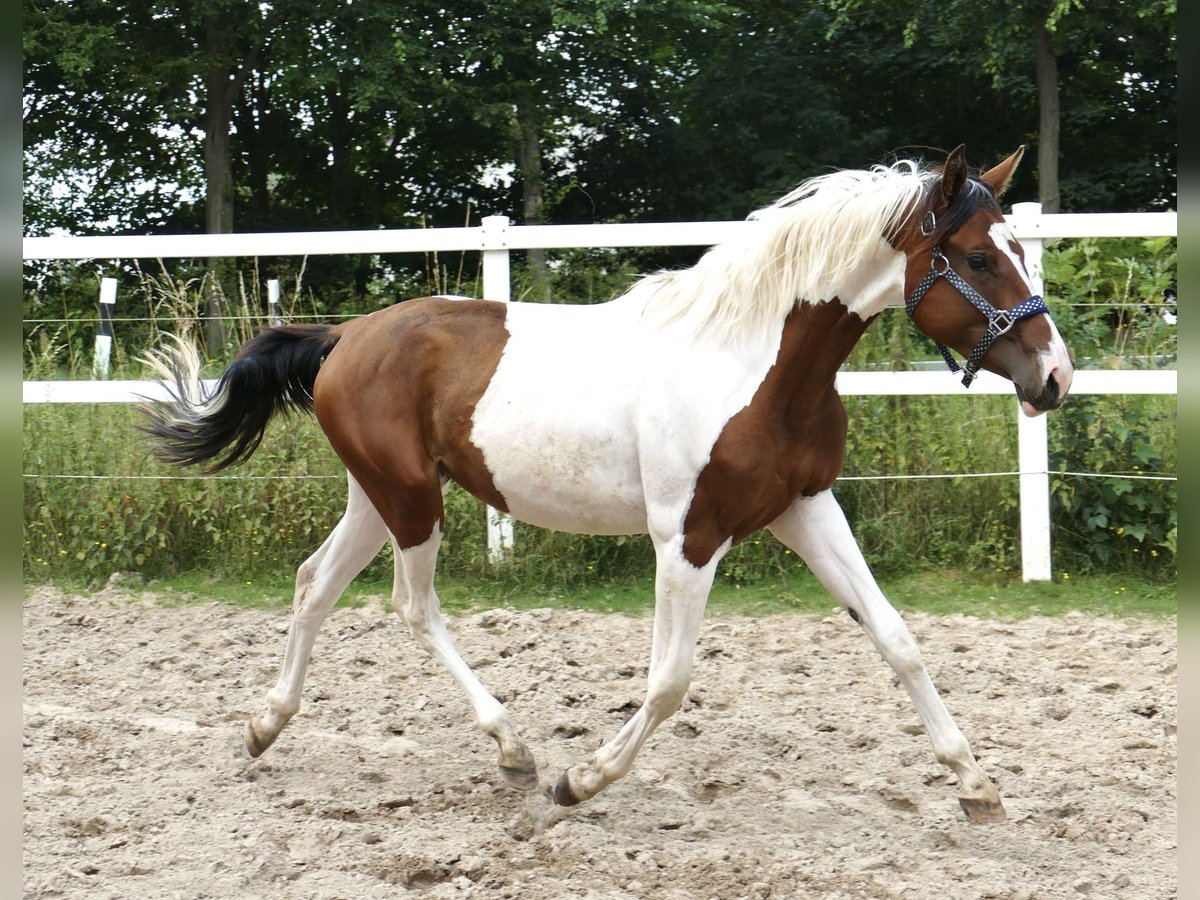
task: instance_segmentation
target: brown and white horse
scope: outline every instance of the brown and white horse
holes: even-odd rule
[[[247,343],[208,396],[200,384],[196,352],[187,346],[152,353],[149,361],[171,386],[173,401],[145,406],[157,454],[171,462],[221,469],[253,454],[272,415],[289,406],[312,411],[350,474],[346,513],[320,548],[299,567],[289,636],[280,678],[244,732],[248,753],[262,755],[300,706],[302,684],[317,631],[350,580],[391,540],[395,551],[394,604],[424,648],[447,668],[467,695],[480,728],[498,742],[502,777],[519,789],[538,784],[535,761],[503,706],[490,694],[454,648],[444,624],[434,586],[435,561],[443,532],[443,489],[450,480],[521,521],[558,530],[602,534],[649,533],[656,553],[656,607],[646,701],[612,740],[559,778],[552,797],[564,807],[589,799],[628,771],[647,737],[679,707],[689,684],[695,644],[716,567],[730,547],[764,526],[805,561],[862,626],[907,690],[927,729],[936,757],[957,773],[961,806],[974,821],[999,821],[1004,807],[928,677],[915,640],[878,587],[830,490],[843,464],[847,423],[834,375],[870,323],[884,308],[906,305],[921,331],[1014,382],[1024,411],[1032,416],[1061,405],[1072,382],[1072,361],[1043,304],[1033,294],[1020,251],[997,206],[1023,151],[978,177],[970,177],[961,146],[933,171],[911,162],[819,176],[752,216],[743,236],[709,250],[693,268],[652,275],[609,304],[579,306],[426,298],[405,302],[342,324],[273,327]]]

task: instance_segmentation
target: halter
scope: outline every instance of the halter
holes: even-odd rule
[[[937,341],[937,346],[952,373],[963,369],[962,385],[969,388],[976,376],[983,358],[995,340],[1010,330],[1017,322],[1034,315],[1050,312],[1041,296],[1033,295],[1010,309],[997,309],[969,285],[951,266],[940,245],[933,249],[930,271],[906,300],[906,313],[911,319],[918,304],[939,278],[944,278],[987,318],[987,328],[981,340],[968,357],[964,366],[958,365],[945,345]],[[936,221],[932,213],[928,213],[921,225],[922,234],[928,237],[932,232]]]

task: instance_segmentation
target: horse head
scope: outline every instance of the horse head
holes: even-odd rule
[[[1024,153],[1023,146],[994,168],[977,177],[970,176],[962,145],[950,153],[943,167],[930,177],[925,192],[893,243],[907,256],[905,282],[906,309],[919,329],[937,342],[951,370],[959,369],[946,347],[951,347],[967,358],[963,383],[968,386],[980,367],[1012,380],[1024,412],[1031,417],[1062,405],[1071,385],[1074,365],[1041,297],[1035,295],[1020,246],[1006,224],[998,203]]]

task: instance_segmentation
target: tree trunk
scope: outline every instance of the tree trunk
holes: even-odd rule
[[[204,153],[206,187],[206,232],[216,234],[233,233],[233,185],[230,142],[230,131],[236,87],[235,74],[228,65],[214,62],[205,73],[206,102]],[[209,354],[215,356],[223,347],[225,340],[223,317],[225,303],[221,277],[226,266],[221,258],[207,260],[209,284],[205,315],[205,341]],[[206,48],[217,60],[221,59],[225,44],[225,35],[216,17],[206,19]]]
[[[1039,107],[1038,156],[1038,186],[1039,198],[1044,213],[1059,213],[1061,206],[1058,169],[1060,139],[1060,105],[1057,62],[1052,45],[1050,32],[1044,19],[1039,19],[1036,26],[1036,72]]]
[[[543,184],[544,175],[540,136],[537,118],[530,105],[519,102],[516,109],[515,128],[517,167],[522,181],[523,193],[523,223],[529,225],[543,224],[544,201]],[[530,294],[532,299],[541,300],[549,299],[549,281],[545,250],[538,248],[527,250],[527,269],[531,281]]]

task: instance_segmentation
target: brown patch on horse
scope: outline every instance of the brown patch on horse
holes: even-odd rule
[[[442,478],[451,479],[495,508],[506,511],[506,502],[495,486],[480,450],[470,442],[473,411],[495,372],[508,338],[505,304],[495,302],[427,298],[405,302],[337,327],[339,342],[327,358],[315,383],[314,402],[317,417],[335,451],[375,505],[402,549],[423,543],[443,520]]]
[[[698,569],[707,563],[726,539],[736,543],[779,517],[799,494],[810,496],[831,487],[843,465],[848,417],[833,384],[837,369],[869,324],[835,299],[822,304],[801,303],[785,320],[777,359],[748,405],[727,421],[697,479],[693,497],[684,521],[684,557]]]

